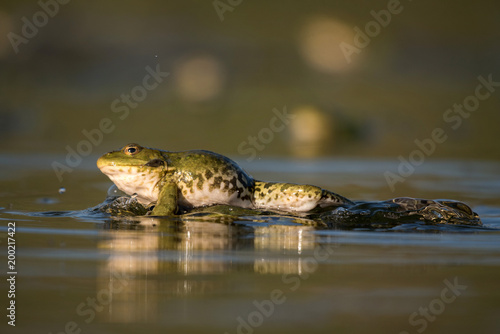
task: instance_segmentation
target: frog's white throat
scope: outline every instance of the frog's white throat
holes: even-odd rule
[[[104,166],[100,168],[103,173],[108,176],[115,185],[122,191],[131,196],[137,193],[137,199],[142,205],[147,205],[158,200],[159,190],[157,186],[160,179],[160,174],[144,168],[145,167],[128,167],[108,166]]]

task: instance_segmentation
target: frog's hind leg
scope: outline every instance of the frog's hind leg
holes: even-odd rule
[[[319,201],[318,202],[318,206],[322,208],[334,206],[349,206],[354,205],[354,202],[340,195],[330,191],[329,190],[321,189],[322,191],[321,197]]]
[[[353,205],[351,201],[339,195],[312,185],[302,185],[287,183],[278,183],[255,181],[254,202],[256,209],[287,211],[292,212],[305,212],[310,211],[317,207],[322,207]]]

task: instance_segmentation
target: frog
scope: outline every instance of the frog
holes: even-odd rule
[[[153,209],[148,214],[155,216],[172,216],[189,209],[219,205],[226,205],[248,209],[296,213],[310,212],[316,209],[326,209],[354,205],[352,201],[336,193],[313,185],[277,182],[268,182],[256,180],[234,161],[223,155],[205,150],[170,151],[144,147],[135,143],[131,143],[120,149],[106,153],[97,160],[97,166],[114,184],[122,192],[137,199],[144,207]]]

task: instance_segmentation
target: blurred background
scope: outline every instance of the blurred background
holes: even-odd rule
[[[493,0],[464,1],[398,0],[276,1],[252,0],[145,0],[141,1],[1,0],[0,7],[0,216],[6,233],[8,222],[18,222],[18,333],[66,332],[111,333],[164,332],[180,333],[235,333],[239,317],[246,317],[256,310],[252,301],[267,300],[274,289],[286,291],[287,302],[257,330],[261,333],[398,333],[423,331],[420,318],[413,323],[407,319],[427,305],[439,319],[429,324],[429,333],[500,333],[499,289],[500,163],[500,85],[485,100],[474,100],[480,77],[500,83],[500,2]],[[94,165],[98,156],[132,142],[167,150],[207,149],[232,157],[258,179],[315,184],[354,200],[372,201],[404,196],[423,198],[448,198],[464,201],[478,212],[487,230],[409,224],[409,228],[371,231],[318,230],[297,219],[255,216],[233,221],[190,218],[118,220],[97,217],[86,210],[103,200],[111,181]],[[123,276],[127,282],[92,322],[78,312],[77,306],[109,289]],[[439,306],[445,280],[457,280],[468,287],[454,305]],[[317,246],[335,249],[334,255],[309,273],[309,261],[316,257]],[[283,277],[305,273],[299,290],[293,293]],[[414,171],[401,170],[400,158],[427,162]],[[461,115],[447,111],[465,100],[477,104]],[[429,157],[419,152],[415,140],[434,146]],[[441,143],[429,142],[434,130],[442,128]],[[400,177],[391,183],[385,176],[388,171]],[[0,236],[0,248],[8,242]]]
[[[436,127],[444,128],[448,139],[437,147],[432,158],[499,159],[500,91],[492,93],[455,131],[442,119],[445,111],[474,93],[480,75],[500,82],[500,3],[494,0],[438,2],[428,0],[402,1],[389,19],[382,14],[393,1],[302,1],[272,2],[260,0],[244,1],[102,1],[96,2],[3,0],[0,9],[0,136],[3,152],[67,154],[67,146],[76,150],[79,143],[87,139],[84,130],[95,135],[90,153],[98,155],[131,142],[169,150],[206,149],[229,155],[237,160],[250,157],[249,150],[256,149],[256,157],[273,156],[316,157],[333,156],[378,157],[397,160],[398,155],[407,156],[415,147],[415,140],[429,138]],[[148,70],[169,73],[154,89],[143,89]],[[288,124],[272,121],[277,111],[291,115]],[[108,119],[107,134],[98,129],[103,119]],[[351,54],[347,58],[340,46],[350,44]],[[127,95],[133,97],[128,105],[121,99]],[[385,24],[376,23],[374,11]],[[257,137],[257,144],[252,144],[248,136]],[[358,31],[371,34],[360,38]]]

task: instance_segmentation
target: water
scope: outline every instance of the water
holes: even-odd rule
[[[109,182],[95,167],[93,158],[65,176],[63,184],[58,182],[49,166],[56,157],[3,156],[0,195],[1,245],[6,255],[8,222],[16,222],[16,327],[22,333],[133,333],[137,332],[202,333],[361,333],[443,333],[498,332],[500,328],[499,290],[500,266],[500,164],[480,161],[430,161],[418,167],[413,174],[391,192],[383,175],[386,170],[397,171],[397,164],[392,161],[351,159],[301,162],[270,159],[245,164],[244,168],[258,179],[317,184],[355,200],[383,200],[400,196],[427,198],[449,198],[466,202],[480,215],[484,228],[461,226],[419,226],[415,228],[361,229],[339,229],[303,224],[286,217],[245,215],[232,220],[200,215],[171,219],[140,218],[134,217],[116,219],[81,211],[103,201]],[[5,303],[9,287],[4,279],[2,287]],[[54,212],[50,214],[33,215],[37,212]],[[8,326],[4,316],[2,328]]]

